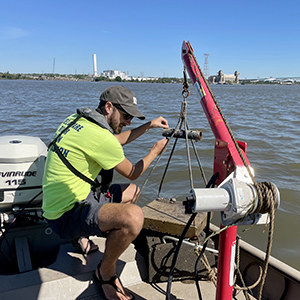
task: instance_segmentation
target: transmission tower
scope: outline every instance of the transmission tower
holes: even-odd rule
[[[53,60],[53,75],[55,72],[55,57]]]
[[[209,69],[208,60],[209,54],[204,54],[205,58],[204,67],[204,75],[207,79],[209,76]]]

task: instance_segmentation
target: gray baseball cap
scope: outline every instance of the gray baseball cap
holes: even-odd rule
[[[115,86],[112,86],[108,88],[102,93],[100,97],[100,101],[104,101],[121,106],[122,109],[129,114],[134,117],[136,117],[144,121],[145,117],[137,108],[137,99],[133,92],[123,86],[117,86],[119,85]]]

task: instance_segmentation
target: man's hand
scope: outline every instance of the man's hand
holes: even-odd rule
[[[166,129],[169,128],[168,121],[164,118],[161,116],[155,119],[150,122],[150,128],[162,128]]]
[[[153,151],[154,155],[157,156],[161,154],[161,153],[164,149],[168,141],[168,139],[166,138],[164,138],[160,140],[153,145],[155,146],[153,146],[151,151]]]
[[[148,168],[151,163],[164,149],[168,141],[168,139],[167,138],[163,138],[154,144],[154,145],[148,154],[134,165],[126,158],[114,168],[118,173],[127,178],[131,180],[135,180],[136,179]]]
[[[151,128],[162,128],[167,129],[169,128],[168,121],[162,117],[161,116],[140,126],[131,130],[128,130],[116,135],[116,137],[122,146],[127,144],[138,138],[140,136],[146,132]]]

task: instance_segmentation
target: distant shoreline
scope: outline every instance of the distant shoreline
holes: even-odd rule
[[[10,74],[9,72],[5,73],[0,73],[0,80],[26,80],[65,81],[77,81],[100,82],[127,82],[150,83],[170,83],[174,84],[183,82],[184,78],[166,77],[157,78],[149,79],[140,78],[133,80],[123,80],[117,76],[115,79],[110,79],[106,77],[95,77],[95,78],[91,75],[80,74],[76,75],[47,74],[35,74],[37,73],[29,74]],[[213,86],[216,85],[263,85],[299,85],[300,81],[296,81],[290,80],[291,81],[282,80],[278,80],[274,79],[271,81],[267,79],[262,80],[254,79],[239,79],[239,83],[230,82],[220,83],[208,83]]]

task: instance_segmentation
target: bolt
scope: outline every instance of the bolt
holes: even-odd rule
[[[48,236],[52,234],[53,232],[53,230],[49,227],[45,229],[45,234]]]

